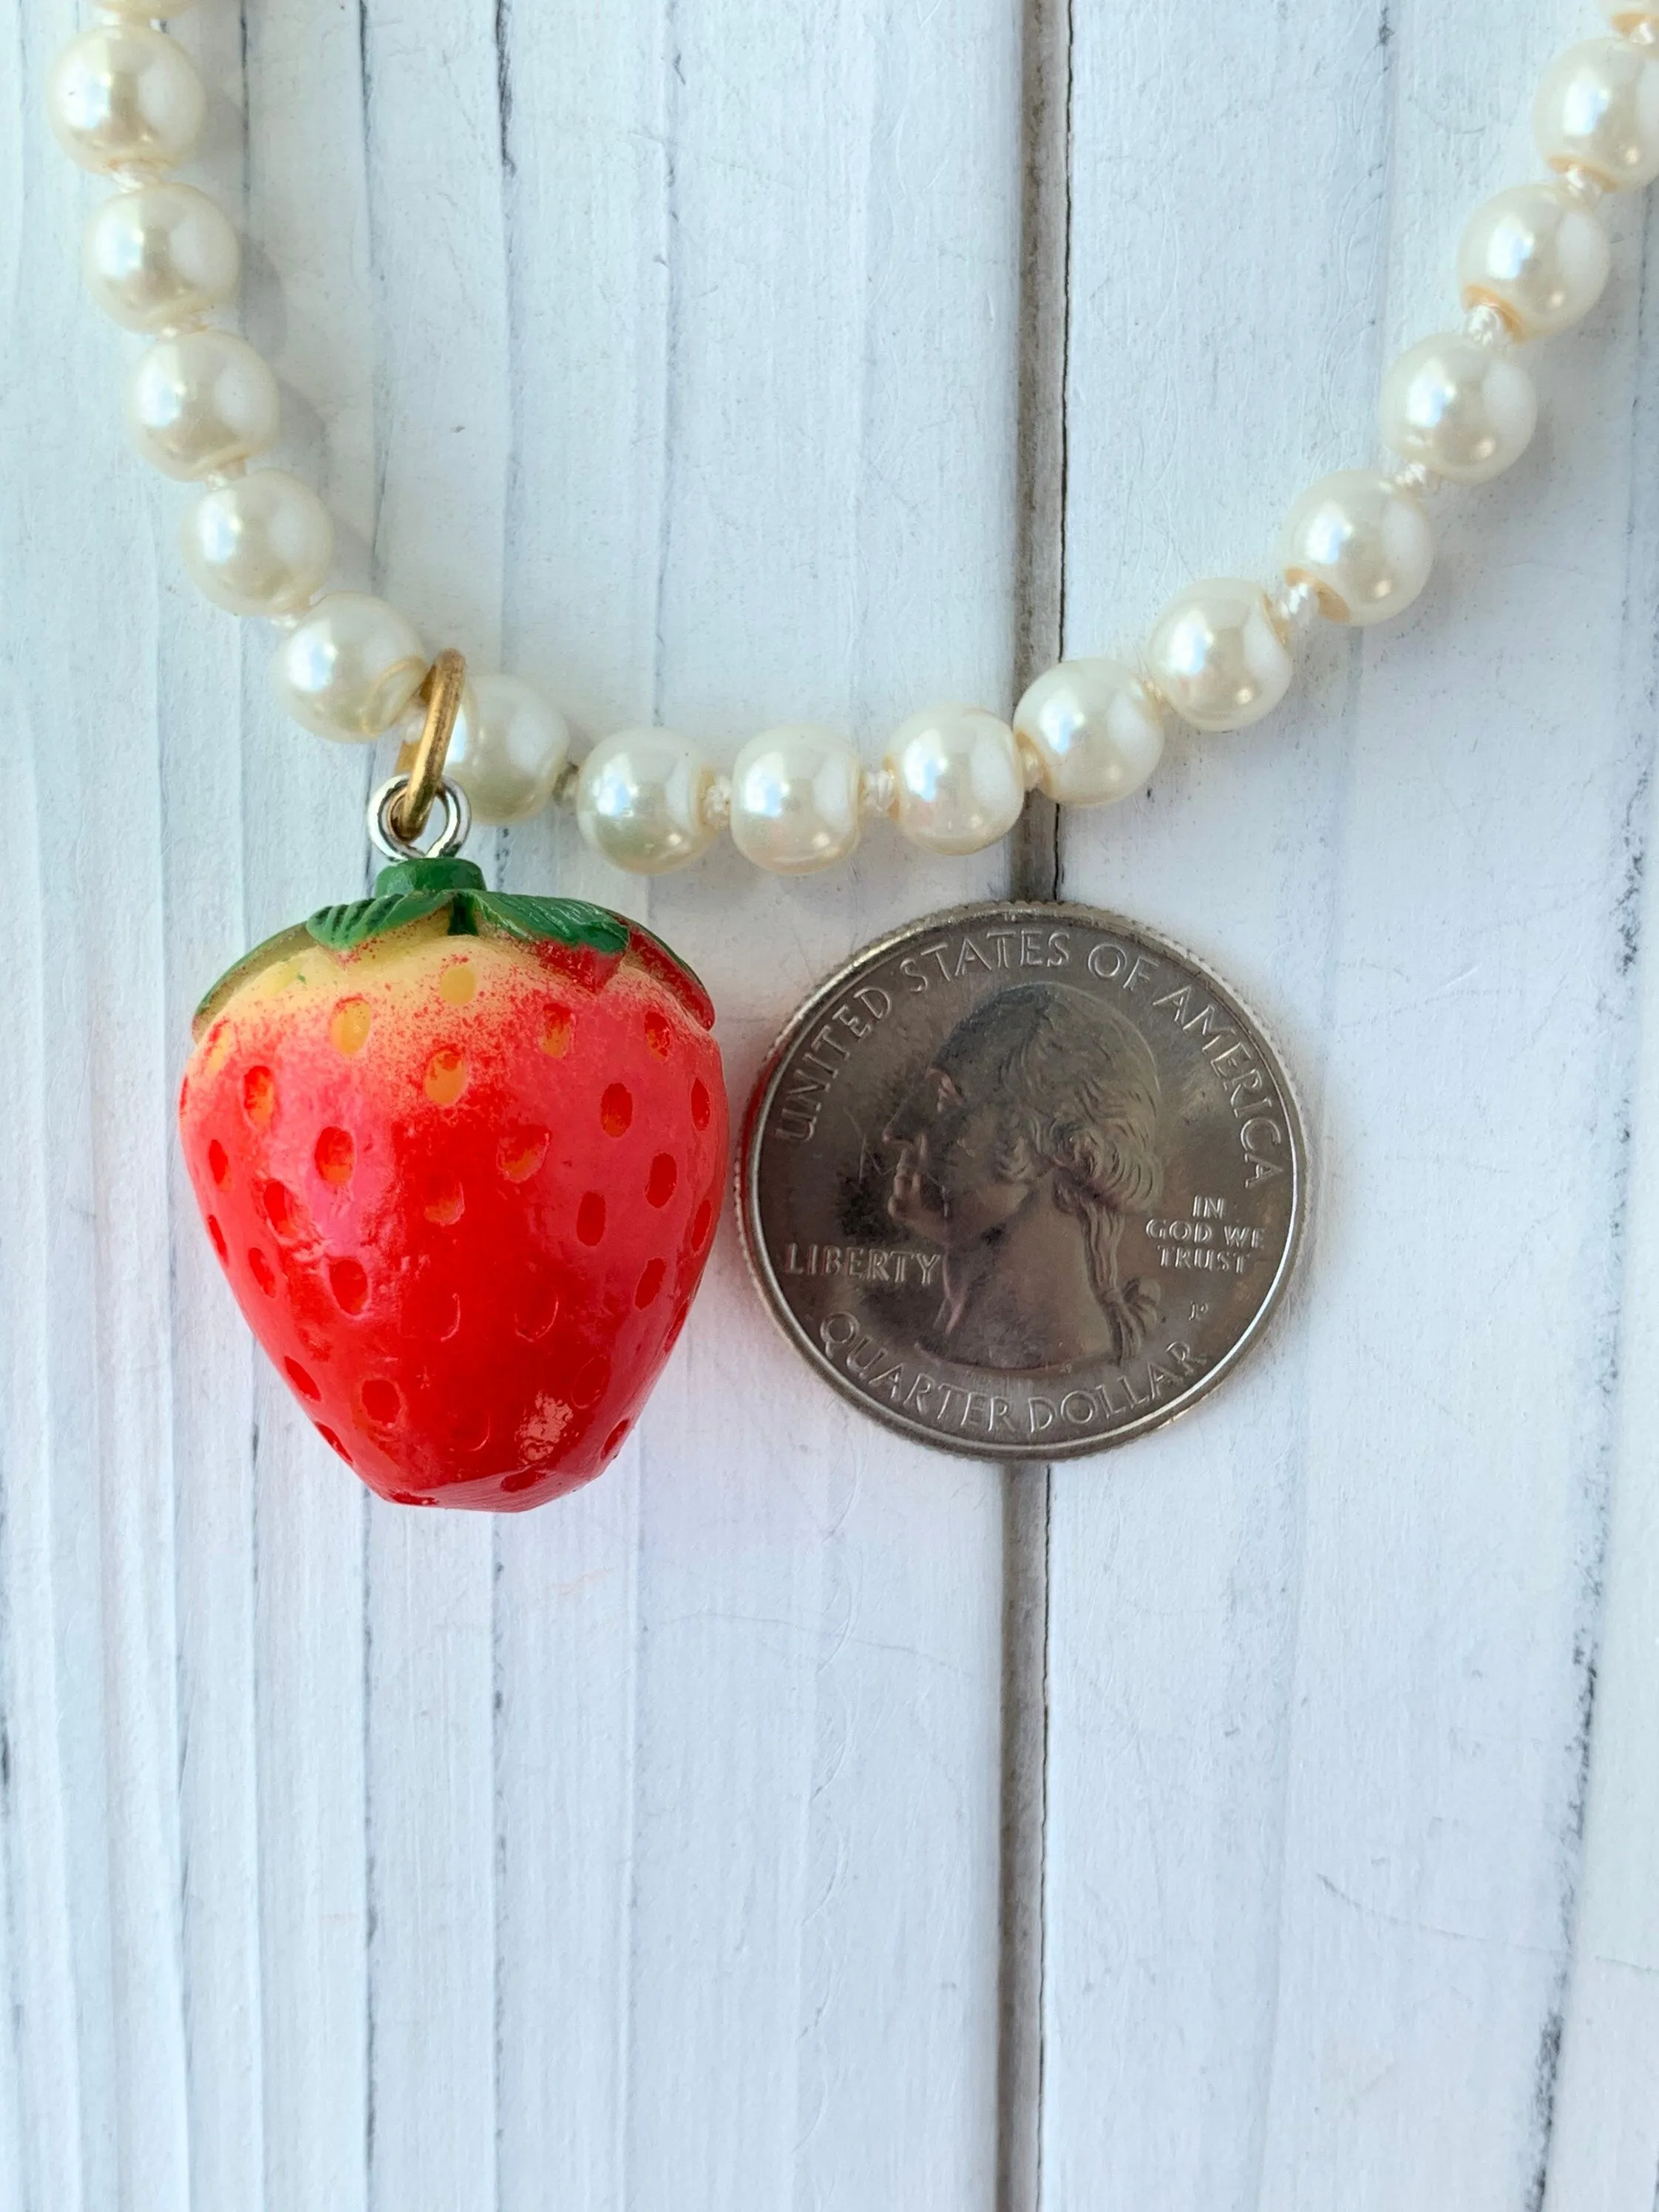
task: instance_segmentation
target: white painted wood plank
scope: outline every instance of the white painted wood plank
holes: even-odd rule
[[[934,2193],[948,2202],[984,2201],[993,2164],[999,1484],[890,1443],[829,1406],[757,1313],[728,1228],[670,1398],[642,1434],[641,1787],[635,1825],[634,2200],[643,2207],[709,2201],[854,2207]],[[686,374],[665,501],[658,695],[664,714],[736,740],[775,720],[821,716],[869,738],[930,695],[1007,682],[1018,83],[1009,10],[985,3],[945,21],[858,9],[838,21],[738,6],[716,24],[683,23],[677,173],[679,263],[670,333]],[[979,870],[911,871],[890,844],[874,843],[866,866],[820,894],[759,884],[730,857],[653,896],[652,917],[699,965],[724,1006],[755,1009],[759,945],[791,1000],[817,960],[933,902],[995,884],[1000,855]],[[913,513],[935,514],[955,492],[960,528],[944,574],[918,562]],[[717,2106],[683,2064],[685,2049],[732,2048],[744,2050]],[[702,1751],[684,1729],[686,1679],[730,1723]],[[731,1024],[726,1050],[740,1097],[765,1036]],[[719,1483],[692,1483],[673,1436],[702,1436],[699,1474],[722,1460]],[[665,1958],[673,1976],[670,2002],[647,2002]]]
[[[81,191],[50,158],[33,98],[21,110],[27,158],[19,276],[31,312],[9,321],[7,346],[53,362],[53,390],[9,457],[8,592],[27,667],[13,666],[36,738],[43,1002],[42,1055],[25,1078],[39,1086],[46,1243],[24,1261],[39,1287],[39,1453],[12,1472],[26,1544],[17,1568],[47,1585],[24,1598],[23,1618],[40,1637],[19,1655],[27,1683],[14,1754],[21,1804],[40,1815],[17,1838],[31,1903],[45,1916],[20,1994],[44,2034],[24,2055],[33,2177],[63,2179],[67,2200],[179,2208],[187,2204],[185,2048],[183,2027],[170,1324],[165,1299],[137,1285],[165,1279],[168,1229],[164,1159],[170,1085],[165,1012],[161,781],[153,750],[112,779],[109,732],[149,723],[158,681],[160,629],[143,488],[112,485],[95,505],[63,496],[87,466],[100,491],[122,466],[108,404],[118,384],[105,333],[89,329],[59,242],[77,228]],[[108,654],[77,654],[62,635],[67,574],[94,601],[111,572],[128,580],[131,613]],[[70,12],[52,7],[32,25],[22,56],[30,77]]]
[[[94,667],[130,760],[161,794],[131,858],[161,886],[124,951],[149,980],[99,1012],[100,1040],[143,1018],[156,1083],[149,1116],[118,1125],[170,1212],[179,1292],[169,1318],[134,1261],[104,1304],[118,1323],[172,1334],[179,1383],[173,1455],[131,1424],[133,1473],[176,1469],[178,1556],[170,1578],[143,1564],[144,1523],[31,1583],[29,1544],[61,1547],[48,1493],[8,1501],[8,1702],[33,1730],[7,1821],[8,1898],[27,1907],[17,2100],[46,2202],[465,2205],[502,2202],[558,2202],[574,2170],[603,2202],[679,2202],[690,2163],[726,2201],[863,2203],[875,2192],[983,2199],[993,2160],[1000,1505],[995,1475],[910,1453],[828,1404],[768,1329],[727,1252],[658,1411],[623,1467],[570,1511],[501,1530],[371,1515],[248,1351],[211,1279],[169,1152],[168,1104],[193,992],[242,943],[362,879],[366,758],[283,730],[264,690],[268,642],[197,606],[169,565],[177,491],[143,480],[113,427],[120,344],[76,298],[59,214],[32,231],[74,377],[43,407],[38,470],[83,466],[87,417],[125,525],[100,550],[112,607],[136,572],[149,595]],[[1006,693],[1010,627],[1018,79],[1008,11],[981,0],[968,69],[941,23],[889,25],[875,8],[779,35],[763,14],[675,47],[669,11],[641,7],[634,28],[504,12],[523,84],[502,178],[489,10],[370,12],[366,131],[356,24],[251,18],[248,330],[276,362],[289,397],[283,459],[319,472],[347,520],[343,565],[487,659],[510,532],[512,659],[603,724],[628,712],[680,714],[730,756],[747,727],[793,713],[830,715],[869,741],[931,690]],[[786,893],[713,869],[664,920],[746,1019],[731,1055],[739,1091],[794,994],[888,919],[999,881],[1003,863],[913,873],[888,839],[843,885]],[[149,1641],[168,1669],[119,1686],[145,1723],[123,1754],[157,1833],[112,1898],[76,1862],[103,1850],[108,1747],[70,1656],[82,1649],[88,1571],[121,1608],[176,1587],[179,1625]],[[94,1293],[86,1267],[23,1349],[46,1428],[78,1415],[58,1364]],[[201,17],[216,108],[206,175],[235,193],[236,27]],[[563,878],[642,902],[543,827],[509,841],[515,880]],[[34,566],[40,630],[89,550],[85,508]],[[99,1994],[102,1949],[147,1943],[143,2014]],[[26,1213],[48,1236],[50,1066],[38,1094]],[[962,504],[950,564],[915,561],[910,514]],[[67,816],[62,760],[40,739],[42,823]],[[106,730],[110,708],[48,714],[29,692],[36,725]],[[29,169],[58,204],[77,188],[44,145]],[[43,948],[36,1029],[46,1048],[57,984]],[[496,247],[503,191],[517,230],[510,282]],[[755,1400],[753,1433],[733,1441],[733,1381]],[[53,1940],[93,1996],[63,2001]],[[92,1449],[71,1433],[58,1463],[76,1482]],[[155,1913],[182,1900],[169,1967]],[[150,2092],[131,2142],[111,2123]]]
[[[1364,1455],[1323,1527],[1310,1514],[1308,1560],[1331,1560],[1318,1644],[1304,1638],[1303,1668],[1332,1656],[1291,1774],[1285,1998],[1305,2022],[1309,1992],[1339,1978],[1334,2035],[1363,2051],[1362,2005],[1383,1975],[1400,2021],[1389,2043],[1395,2077],[1357,2134],[1371,2203],[1460,2186],[1471,2205],[1537,2197],[1547,2175],[1575,1894],[1615,1390],[1613,1347],[1632,1061],[1626,908],[1638,865],[1631,807],[1650,772],[1652,732],[1623,711],[1633,405],[1655,372],[1651,343],[1638,350],[1630,214],[1615,210],[1621,279],[1591,325],[1540,362],[1548,422],[1529,466],[1448,541],[1452,598],[1428,645],[1468,666],[1453,702],[1430,659],[1404,652],[1377,667],[1355,758],[1353,903],[1333,1005],[1333,1034],[1385,1052],[1403,1080],[1363,1085],[1370,1118],[1403,1135],[1355,1172],[1355,1206],[1376,1215],[1421,1164],[1427,1224],[1418,1263],[1437,1288],[1423,1336],[1378,1377],[1418,1407],[1404,1440],[1421,1457],[1376,1547],[1364,1477],[1396,1484],[1398,1442]],[[1401,57],[1401,173],[1427,177],[1446,258],[1466,208],[1506,174],[1538,71],[1563,37],[1553,8],[1540,9],[1498,72],[1464,34],[1430,21]],[[1331,2049],[1286,2044],[1268,2156],[1286,2189],[1355,2151],[1354,2130],[1328,2119]],[[1357,1426],[1371,1394],[1342,1370],[1383,1313],[1358,1243],[1334,1259],[1340,1290],[1312,1341],[1330,1379],[1309,1413],[1334,1437]],[[1331,1817],[1334,1742],[1406,1692],[1415,1738],[1368,1760],[1347,1753],[1369,1833]],[[1404,1667],[1379,1633],[1362,1672],[1338,1688],[1332,1663],[1366,1613],[1401,1621],[1422,1632]],[[1389,322],[1394,343],[1423,326],[1427,243],[1403,222],[1398,237],[1410,266]],[[1316,1876],[1420,1926],[1335,1935]],[[1483,151],[1435,114],[1431,96],[1450,79],[1498,142]],[[1429,896],[1414,914],[1382,856],[1429,851]],[[1402,729],[1437,786],[1423,806],[1398,768]],[[1482,2030],[1473,2059],[1448,2069],[1447,2041],[1472,2010]],[[1449,1158],[1430,1128],[1480,1132],[1471,1176],[1462,1141]],[[1487,2102],[1509,2107],[1513,2141],[1468,2123]],[[1655,2052],[1630,2046],[1622,2055],[1632,2083],[1651,2078]],[[1647,2212],[1650,2186],[1620,2196],[1602,2173],[1603,2202]],[[1422,1006],[1405,975],[1449,986],[1443,1002]],[[1377,1887],[1373,1881],[1379,1831],[1399,1854]]]
[[[75,1952],[70,1911],[72,1881],[60,1698],[57,1522],[63,1510],[50,1479],[53,1425],[51,1332],[61,1300],[52,1262],[53,1201],[63,1115],[54,1112],[47,1080],[47,1033],[58,1022],[59,997],[47,968],[46,878],[57,870],[56,830],[45,826],[60,781],[40,752],[50,732],[11,652],[0,646],[8,720],[20,733],[13,844],[18,877],[16,1042],[21,1074],[15,1102],[15,1142],[0,1155],[0,1189],[7,1231],[1,1243],[6,1420],[0,1443],[3,1662],[4,1790],[0,1791],[8,1962],[3,1998],[10,2032],[4,2056],[15,2136],[15,2196],[21,2204],[51,2200],[78,2212],[82,2205],[82,2099],[76,2023]],[[0,225],[8,297],[19,298],[32,278],[52,286],[54,272],[43,233],[73,216],[73,185],[54,191],[33,182],[41,154],[21,124],[39,47],[15,10],[0,42],[5,112],[21,124],[5,135],[7,175]],[[17,507],[0,505],[0,558],[9,578],[22,556]],[[0,353],[15,389],[23,378],[21,319],[0,325]],[[48,40],[58,26],[48,20],[38,35]]]
[[[505,2079],[540,2085],[503,2103],[503,2202],[530,2208],[562,2201],[556,2147],[573,2142],[594,2202],[860,2204],[905,2194],[984,2202],[993,2155],[1000,1504],[994,1475],[922,1458],[847,1416],[795,1368],[742,1281],[730,1231],[659,1398],[586,1521],[543,1518],[503,1558],[503,1773],[510,1811],[502,1894]],[[515,352],[520,368],[509,641],[594,733],[655,712],[698,733],[723,761],[766,722],[817,714],[870,741],[929,689],[1006,688],[1018,87],[1008,10],[975,7],[970,71],[951,46],[962,24],[886,25],[878,9],[796,19],[739,8],[705,24],[645,4],[592,22],[512,12]],[[782,890],[719,859],[650,896],[651,916],[714,988],[735,1103],[794,996],[887,920],[997,881],[1000,860],[915,887],[889,842],[875,840],[850,880]],[[906,519],[951,481],[963,507],[955,574],[916,562]],[[643,889],[583,859],[567,836],[556,861],[564,881],[641,908]],[[564,2004],[538,2012],[518,1930],[553,1947]],[[554,855],[537,830],[512,837],[514,879],[529,884]],[[969,88],[921,130],[899,127],[929,85]],[[524,1838],[547,1834],[574,1910],[548,1899],[546,1861]],[[562,1614],[577,1595],[596,1632],[578,1646]]]
[[[255,1684],[257,1575],[252,1363],[211,1252],[203,1252],[196,1206],[176,1161],[164,1158],[172,1234],[173,1479],[175,1485],[181,1940],[190,2200],[193,2206],[258,2202],[264,2172],[261,1960],[258,1917],[259,1840]],[[235,628],[215,621],[176,574],[173,542],[185,494],[153,478],[118,449],[115,462],[142,505],[154,550],[149,562],[158,618],[155,738],[161,789],[166,1059],[174,1096],[194,1003],[246,927],[246,888],[236,832],[243,784],[238,747],[225,741],[240,705],[241,644]],[[240,216],[245,177],[243,52],[240,27],[224,11],[199,16],[191,48],[211,90],[212,121],[202,165],[202,182]],[[111,371],[137,350],[92,318],[92,338],[103,343]]]
[[[1576,1871],[1575,1823],[1608,1438],[1605,1384],[1621,1158],[1615,1109],[1629,1082],[1620,902],[1629,880],[1626,821],[1648,741],[1619,710],[1632,405],[1639,377],[1628,251],[1613,297],[1542,366],[1551,424],[1532,458],[1481,501],[1444,503],[1443,571],[1419,614],[1362,649],[1320,640],[1300,703],[1257,733],[1180,744],[1150,799],[1067,832],[1067,889],[1129,906],[1209,952],[1257,1000],[1303,1064],[1322,1164],[1321,1224],[1301,1295],[1261,1362],[1189,1423],[1105,1475],[1066,1470],[1056,1482],[1047,2179],[1056,2202],[1123,2196],[1184,2203],[1513,2206],[1542,2189]],[[1364,454],[1382,349],[1455,319],[1447,268],[1465,212],[1516,169],[1529,86],[1564,28],[1545,0],[1492,26],[1481,12],[1303,10],[1293,26],[1206,22],[1218,64],[1195,90],[1182,67],[1191,31],[1158,9],[1079,31],[1068,644],[1084,651],[1133,634],[1187,575],[1263,568],[1275,518],[1311,473]],[[1132,407],[1091,314],[1121,318],[1172,372]],[[1150,140],[1179,77],[1212,158],[1198,173],[1159,162]],[[1646,2211],[1649,2193],[1576,2197]],[[1110,509],[1093,487],[1133,487]]]
[[[1295,1308],[1255,1363],[1187,1421],[1109,1462],[1056,1468],[1053,1525],[1044,2200],[1247,2204],[1256,2200],[1265,2072],[1271,2061],[1276,1829],[1296,1551],[1303,1323]],[[1319,6],[1271,25],[1241,9],[1206,28],[1207,65],[1193,78],[1182,57],[1192,27],[1179,12],[1136,6],[1111,27],[1086,13],[1076,26],[1066,603],[1068,651],[1114,651],[1135,638],[1170,593],[1192,577],[1255,568],[1323,434],[1365,441],[1386,125],[1386,51],[1351,9]],[[1319,1028],[1290,993],[1319,959],[1324,908],[1301,890],[1336,773],[1327,731],[1304,712],[1235,739],[1173,741],[1152,793],[1107,815],[1063,818],[1064,889],[1160,924],[1208,957],[1278,1025],[1304,1075]],[[1164,152],[1176,112],[1208,158],[1171,164]]]
[[[1659,1717],[1653,1652],[1659,1632],[1659,1528],[1652,1476],[1656,1457],[1651,1370],[1659,1282],[1659,1223],[1654,1188],[1659,1158],[1653,1123],[1659,1029],[1652,876],[1647,866],[1622,917],[1632,927],[1633,1041],[1625,1065],[1631,1079],[1618,1121],[1629,1130],[1629,1208],[1612,1230],[1623,1259],[1622,1303],[1607,1366],[1617,1391],[1605,1557],[1606,1599],[1595,1668],[1583,1869],[1565,2005],[1547,2194],[1548,2212],[1601,2202],[1646,2208],[1659,2165],[1659,2122],[1650,2089],[1659,2069],[1659,1888],[1653,1870]],[[1630,423],[1631,532],[1623,599],[1632,616],[1626,625],[1616,726],[1638,760],[1649,757],[1659,680],[1650,611],[1659,596],[1659,511],[1655,497],[1652,304],[1659,294],[1659,228],[1646,222],[1643,344]],[[1632,852],[1650,856],[1654,840],[1650,777],[1631,808]]]

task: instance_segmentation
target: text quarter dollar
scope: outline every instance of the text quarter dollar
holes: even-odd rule
[[[745,1249],[763,1295],[789,1338],[824,1377],[872,1415],[923,1441],[979,1455],[1044,1459],[1092,1451],[1138,1435],[1186,1409],[1231,1369],[1260,1336],[1294,1267],[1308,1196],[1305,1142],[1291,1082],[1260,1024],[1201,962],[1122,918],[1075,907],[1005,903],[934,916],[869,948],[803,1006],[775,1049],[754,1095],[739,1170]]]

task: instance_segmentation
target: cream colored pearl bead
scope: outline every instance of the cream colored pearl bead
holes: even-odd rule
[[[136,21],[93,29],[73,40],[60,56],[49,82],[48,110],[52,127],[62,148],[82,167],[97,173],[123,167],[167,167],[188,159],[199,142],[205,118],[205,94],[200,77],[182,49],[161,31]]]
[[[1558,185],[1534,182],[1503,191],[1478,210],[1464,234],[1459,254],[1459,276],[1465,307],[1493,307],[1516,337],[1532,340],[1556,336],[1580,320],[1599,301],[1609,275],[1612,247],[1600,217]]]
[[[139,453],[163,473],[180,481],[196,481],[247,460],[274,444],[280,424],[280,400],[276,378],[264,359],[240,337],[218,329],[202,329],[159,341],[138,361],[129,382],[126,404],[127,428]]]
[[[497,826],[529,819],[546,807],[568,758],[571,732],[563,714],[532,687],[511,675],[498,673],[481,677],[468,684],[447,757],[447,774],[465,791],[477,823]]]
[[[355,592],[336,592],[313,606],[283,641],[272,665],[272,679],[278,697],[291,717],[318,734],[337,741],[357,742],[377,738],[398,719],[424,681],[428,663],[419,636],[402,615],[378,598]]]
[[[966,855],[995,843],[1015,825],[1024,808],[1026,780],[1012,728],[986,711],[965,705],[948,704],[922,711],[906,720],[895,732],[885,754],[885,764],[894,779],[896,817],[904,836],[925,850],[948,855]]]
[[[1217,579],[1197,583],[1170,603],[1154,626],[1148,648],[1147,665],[1153,682],[1177,714],[1197,729],[1218,733],[1249,726],[1269,714],[1286,696],[1293,674],[1292,659],[1266,592],[1248,579]]]
[[[82,264],[84,283],[97,305],[127,330],[153,332],[182,325],[233,298],[240,278],[240,250],[235,231],[223,213],[204,192],[178,182],[156,182],[138,191],[113,195],[95,211],[84,233]]]
[[[1639,189],[1659,177],[1659,62],[1626,40],[1602,38],[1575,46],[1559,57],[1545,76],[1534,107],[1534,127],[1539,147],[1547,164],[1557,170],[1580,167],[1609,190]]]
[[[1281,563],[1287,582],[1311,584],[1320,613],[1335,622],[1366,627],[1401,614],[1419,597],[1433,568],[1434,544],[1430,524],[1417,498],[1384,475],[1367,470],[1335,472],[1315,484],[1293,509],[1285,527]]]
[[[264,470],[208,491],[186,512],[180,528],[185,566],[200,590],[216,605],[238,616],[277,617],[306,606],[326,581],[333,555],[335,532],[326,509],[311,488],[280,470]]]
[[[1515,464],[1528,447],[1536,427],[1538,406],[1535,387],[1527,372],[1509,357],[1459,332],[1425,340],[1399,358],[1385,377],[1381,407],[1381,434],[1389,447],[1407,459],[1459,483],[1487,483]]]
[[[857,847],[861,832],[861,769],[854,748],[832,732],[809,726],[774,728],[753,738],[739,754],[732,779],[730,830],[738,850],[756,866],[780,875],[805,874],[847,860]]]
[[[630,872],[651,875],[670,872],[698,858],[715,839],[716,825],[708,819],[708,802],[714,781],[713,768],[691,740],[672,729],[635,728],[617,732],[598,744],[582,767],[578,782],[576,809],[580,830],[591,847],[614,865]]]
[[[1133,671],[1109,658],[1062,662],[1037,678],[1018,703],[1012,724],[1024,753],[1034,766],[1037,785],[1052,800],[1070,805],[1118,802],[1143,787],[1158,767],[1165,744],[1164,708]]]

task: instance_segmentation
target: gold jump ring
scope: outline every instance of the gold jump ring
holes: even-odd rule
[[[391,825],[398,835],[412,845],[422,834],[443,784],[447,758],[463,700],[467,665],[459,650],[447,649],[432,663],[419,695],[427,709],[421,737],[401,749],[398,764],[400,772],[408,775],[408,785],[394,811]]]

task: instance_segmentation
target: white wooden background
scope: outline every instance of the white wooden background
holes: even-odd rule
[[[1616,277],[1589,324],[1540,360],[1547,421],[1533,454],[1493,490],[1444,500],[1437,584],[1396,631],[1317,639],[1293,708],[1247,736],[1178,742],[1150,795],[1060,833],[1064,891],[1133,910],[1218,961],[1282,1034],[1304,1078],[1322,1175],[1305,1277],[1264,1356],[1189,1421],[1113,1459],[1016,1476],[908,1449],[799,1368],[749,1292],[732,1231],[655,1405],[614,1471],[578,1500],[502,1525],[370,1504],[254,1357],[195,1222],[169,1131],[193,998],[247,941],[363,884],[368,759],[286,728],[264,688],[269,641],[196,602],[173,555],[178,489],[144,476],[118,428],[124,341],[78,297],[74,240],[92,192],[49,144],[38,94],[75,0],[9,0],[0,17],[0,699],[8,850],[0,1265],[0,2212],[1651,2212],[1659,2167],[1659,960],[1649,924],[1659,587],[1659,239],[1641,203],[1615,208]],[[657,714],[732,751],[755,727],[800,715],[881,734],[929,699],[1010,702],[1024,659],[1127,641],[1188,576],[1264,565],[1278,519],[1310,474],[1370,453],[1373,392],[1389,349],[1454,319],[1449,264],[1465,210],[1530,168],[1527,106],[1547,57],[1598,22],[1581,0],[208,0],[179,25],[215,94],[202,172],[252,233],[245,325],[284,380],[288,458],[326,483],[355,576],[375,579],[443,641],[544,682],[589,732]],[[547,822],[483,845],[507,884],[571,886],[648,912],[714,987],[736,1094],[794,999],[864,939],[930,906],[1045,878],[1046,831],[974,864],[920,866],[881,836],[838,881],[780,888],[722,856],[647,894]]]

